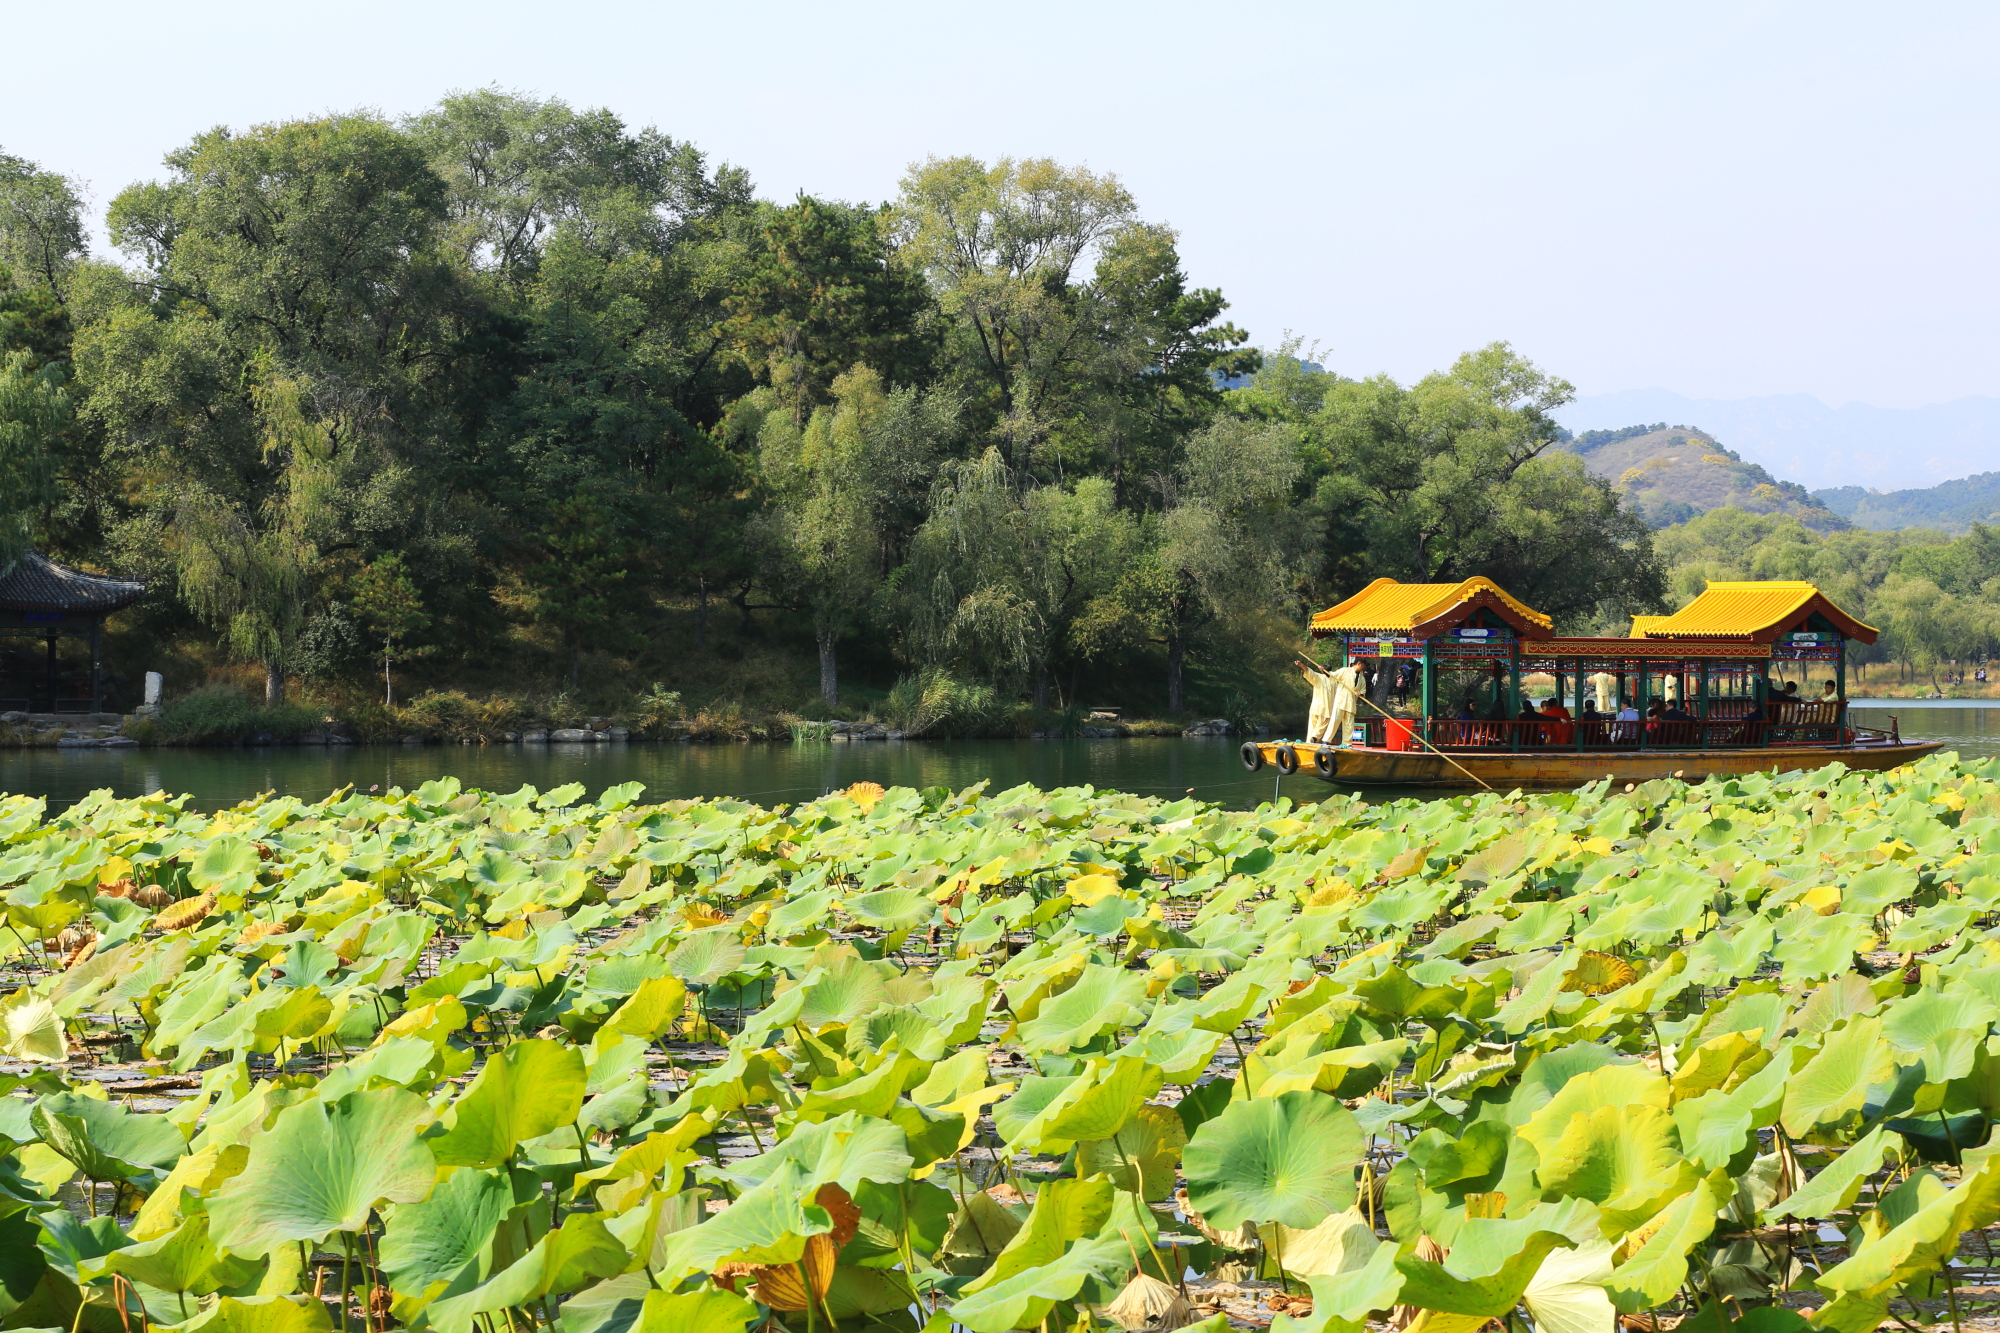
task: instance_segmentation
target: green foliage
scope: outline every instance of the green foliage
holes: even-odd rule
[[[361,734],[488,734],[457,717],[398,716],[398,693],[474,696],[566,686],[606,715],[650,682],[683,696],[701,734],[740,735],[803,708],[816,655],[821,706],[838,706],[844,658],[870,698],[901,676],[935,671],[994,693],[988,731],[1042,730],[1029,712],[1092,704],[1282,710],[1298,705],[1286,671],[1301,612],[1383,573],[1422,578],[1483,571],[1566,618],[1649,607],[1655,591],[1645,534],[1602,487],[1543,452],[1565,385],[1497,346],[1407,389],[1264,359],[1117,176],[1043,159],[936,158],[911,165],[891,202],[758,201],[745,171],[605,109],[481,88],[399,122],[360,112],[206,132],[166,154],[163,178],[120,191],[104,219],[122,262],[84,258],[82,205],[68,181],[0,156],[0,559],[24,545],[147,580],[151,596],[112,640],[113,671],[259,663],[271,706],[299,679],[320,699],[355,699],[373,663],[383,705],[351,710]]]
[[[1860,1333],[1921,1296],[1972,1232],[2000,1219],[2000,1149],[1983,1140],[2000,1113],[2000,866],[1984,848],[2000,825],[2000,767],[1943,757],[1881,775],[1841,771],[1375,804],[1347,797],[1240,812],[1091,790],[852,791],[777,810],[729,800],[636,804],[638,791],[462,792],[455,781],[319,802],[265,796],[211,815],[181,799],[93,797],[52,819],[24,797],[0,802],[17,930],[75,921],[109,935],[131,903],[87,892],[112,876],[212,891],[208,915],[125,936],[65,973],[12,954],[7,1051],[40,1067],[0,1103],[0,1258],[9,1319],[96,1319],[136,1300],[154,1322],[286,1332],[328,1327],[325,1304],[385,1291],[395,1322],[445,1328],[747,1327],[762,1308],[839,1328],[919,1302],[967,1329],[1084,1328],[1170,1245],[1201,1269],[1250,1260],[1315,1290],[1308,1326],[1357,1333],[1398,1306],[1451,1329],[1526,1309],[1538,1328],[1601,1333],[1618,1314],[1696,1317],[1720,1298],[1770,1316],[1810,1287],[1825,1301],[1818,1325]],[[197,1103],[171,1115],[115,1104],[65,1065],[72,1039],[118,1033],[201,1080]],[[1867,968],[1910,929],[1935,942],[1919,961]],[[1617,968],[1581,941],[1611,933]]]
[[[323,723],[319,711],[301,704],[259,705],[236,686],[218,684],[199,688],[169,702],[154,722],[162,740],[185,744],[244,742],[266,734],[275,739],[288,739],[317,729]]]

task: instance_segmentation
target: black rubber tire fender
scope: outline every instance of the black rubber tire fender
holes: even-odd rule
[[[1314,751],[1314,765],[1316,773],[1323,778],[1333,778],[1337,770],[1337,754],[1334,748],[1323,746]]]
[[[1254,742],[1246,742],[1239,748],[1239,756],[1245,768],[1253,773],[1259,771],[1263,767],[1265,762],[1261,748]]]
[[[1274,748],[1274,766],[1282,773],[1288,775],[1296,772],[1298,765],[1296,750],[1290,745],[1281,743]]]

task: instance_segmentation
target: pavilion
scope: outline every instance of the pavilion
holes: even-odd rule
[[[0,637],[39,639],[46,644],[45,667],[40,673],[15,673],[0,679],[0,690],[15,696],[0,698],[0,710],[54,713],[100,713],[104,701],[101,656],[102,626],[107,617],[138,602],[146,592],[143,583],[97,575],[66,567],[30,550],[0,575]],[[90,654],[87,694],[63,674],[57,654],[59,638],[88,639]]]

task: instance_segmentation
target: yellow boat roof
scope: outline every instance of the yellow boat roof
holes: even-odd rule
[[[1552,619],[1518,601],[1490,579],[1475,577],[1455,583],[1404,583],[1380,577],[1353,596],[1313,617],[1310,630],[1317,635],[1365,632],[1414,631],[1444,617],[1466,603],[1482,600],[1510,621],[1524,622],[1519,628],[1536,627],[1545,632],[1552,628]]]
[[[1633,616],[1632,638],[1732,638],[1768,641],[1787,628],[1795,628],[1816,613],[1847,636],[1872,644],[1878,632],[1842,610],[1810,582],[1782,581],[1712,582],[1689,605],[1668,616]]]

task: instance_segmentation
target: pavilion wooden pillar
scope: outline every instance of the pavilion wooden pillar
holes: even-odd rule
[[[1425,638],[1422,649],[1420,693],[1421,734],[1427,744],[1435,744],[1432,721],[1436,701],[1434,639]]]
[[[93,716],[102,711],[101,652],[101,639],[102,619],[92,620],[90,636],[91,664],[90,675],[91,712]]]

